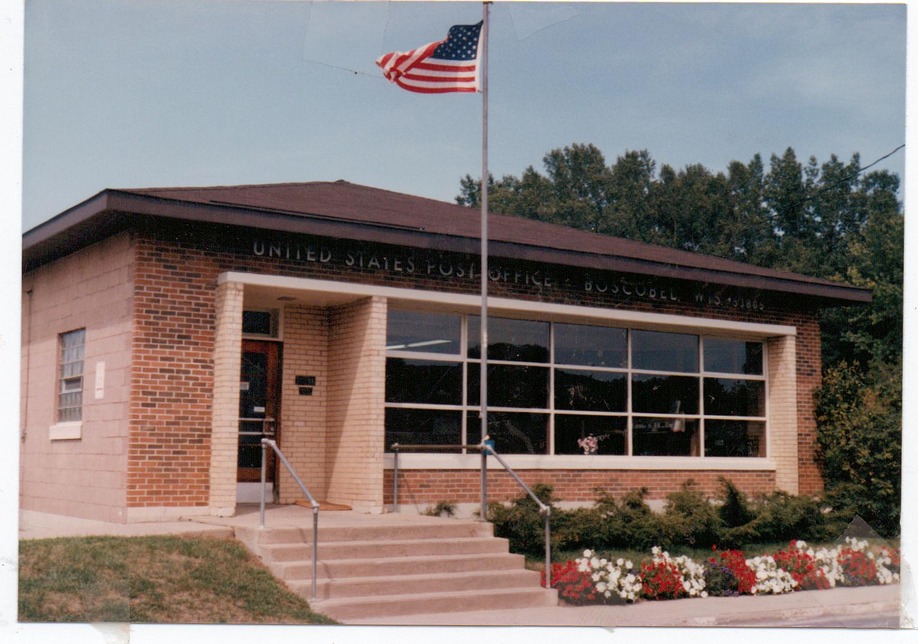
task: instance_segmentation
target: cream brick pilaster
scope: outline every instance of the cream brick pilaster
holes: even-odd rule
[[[328,423],[326,456],[327,500],[352,506],[354,510],[374,513],[383,512],[383,492],[385,420],[385,349],[387,314],[387,299],[373,296],[333,309],[330,316],[328,372]]]
[[[798,494],[799,484],[798,468],[797,407],[796,341],[795,336],[782,336],[769,339],[767,346],[767,352],[769,379],[769,394],[768,399],[769,411],[770,437],[769,453],[776,466],[776,488],[794,494]]]
[[[220,516],[230,516],[235,513],[238,439],[239,380],[241,365],[242,322],[243,306],[243,284],[228,282],[218,285],[216,297],[216,329],[213,362],[214,373],[211,442],[210,485],[210,514]]]

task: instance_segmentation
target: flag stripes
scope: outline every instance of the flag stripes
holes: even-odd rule
[[[381,67],[386,78],[400,87],[409,91],[423,93],[474,92],[479,90],[479,72],[478,59],[479,39],[482,23],[474,25],[459,25],[451,28],[446,39],[428,44],[408,52],[391,52],[380,57],[375,63]]]

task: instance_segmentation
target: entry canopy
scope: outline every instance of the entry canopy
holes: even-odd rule
[[[440,201],[340,181],[231,186],[105,190],[23,234],[23,271],[27,271],[126,229],[141,229],[155,220],[180,226],[184,223],[245,228],[476,255],[480,250],[480,211]],[[705,284],[753,289],[813,298],[814,308],[871,302],[871,291],[846,284],[645,243],[591,233],[544,222],[489,213],[489,257],[699,282]]]

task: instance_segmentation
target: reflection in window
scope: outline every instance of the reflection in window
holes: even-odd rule
[[[488,434],[495,443],[494,448],[498,454],[547,454],[548,442],[548,415],[544,413],[493,412],[488,411]],[[470,445],[480,442],[481,423],[478,414],[473,412],[468,415],[468,438]]]
[[[633,368],[645,370],[680,372],[698,372],[699,366],[698,336],[694,335],[636,330],[632,332]]]
[[[461,319],[459,315],[391,310],[388,315],[386,350],[391,351],[405,351],[448,354],[456,355],[460,353]]]
[[[668,419],[635,417],[633,421],[633,454],[649,456],[699,456],[699,441],[698,421],[693,419]]]
[[[398,408],[387,408],[385,419],[385,443],[387,451],[395,442],[405,445],[462,445],[461,436],[462,412],[426,409]],[[454,454],[456,450],[443,450]]]
[[[705,456],[718,457],[765,457],[765,424],[761,422],[726,420],[707,420],[705,424]]]
[[[704,338],[704,363],[705,371],[710,372],[758,375],[763,374],[763,344],[759,342],[750,342],[739,340],[716,338]]]
[[[398,358],[388,358],[386,366],[386,402],[450,405],[462,405],[462,368],[461,363],[419,360],[409,360]]]
[[[554,324],[554,363],[563,364],[616,368],[627,368],[627,333],[626,329],[570,324]]]
[[[488,407],[533,408],[546,409],[548,405],[549,369],[545,367],[521,366],[488,363]],[[468,395],[469,404],[480,405],[480,364],[468,364]]]
[[[594,411],[610,411],[623,412],[627,410],[627,375],[623,373],[596,371],[584,371],[559,368],[555,370],[555,408],[561,410]]]
[[[549,361],[549,323],[544,322],[488,317],[488,360],[545,363]],[[477,359],[481,357],[481,333],[479,316],[468,316],[468,357]]]
[[[577,441],[592,436],[597,440],[597,455],[622,455],[627,454],[627,417],[617,417],[577,415],[565,415],[556,415],[554,436],[555,440],[555,454],[585,454],[584,448]]]
[[[704,378],[704,395],[705,413],[709,415],[724,416],[765,416],[765,381],[720,378]]]
[[[698,414],[699,381],[697,377],[683,376],[673,376],[642,374],[634,374],[633,379],[632,399],[633,411],[643,413]]]

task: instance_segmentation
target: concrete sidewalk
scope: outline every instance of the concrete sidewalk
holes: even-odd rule
[[[520,609],[411,615],[367,620],[352,619],[346,623],[355,625],[516,626],[697,627],[779,626],[783,623],[836,617],[848,619],[854,616],[884,615],[882,628],[900,628],[900,585],[894,585],[798,592],[785,595],[767,596],[718,597],[669,601],[644,601],[629,605],[573,607],[569,606],[537,607]],[[95,535],[136,536],[159,534],[199,535],[232,539],[236,527],[258,525],[259,517],[257,506],[241,506],[235,517],[197,517],[179,521],[124,524],[115,524],[24,510],[20,512],[19,535],[21,539]],[[311,511],[294,506],[274,506],[268,508],[266,524],[273,527],[290,526],[308,529]],[[320,525],[356,525],[368,522],[403,521],[404,515],[366,515],[350,512],[325,512],[320,514]],[[436,520],[418,515],[414,520],[420,522]],[[912,624],[904,623],[902,627],[915,628]]]
[[[372,620],[350,620],[348,624],[378,625],[578,626],[629,627],[704,627],[779,626],[784,622],[813,618],[885,615],[883,628],[899,628],[899,585],[891,585],[801,592],[774,596],[711,597],[663,601],[644,601],[629,605],[576,607],[568,606],[528,608],[511,611],[485,611],[415,615]]]

